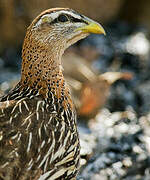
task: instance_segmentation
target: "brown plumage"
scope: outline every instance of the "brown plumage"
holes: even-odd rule
[[[72,10],[64,8],[57,8],[44,11],[32,22],[27,31],[23,46],[22,55],[22,68],[21,79],[17,86],[5,96],[1,98],[0,103],[0,180],[26,180],[31,179],[38,180],[51,179],[49,180],[60,179],[75,179],[79,168],[80,148],[76,122],[76,115],[69,91],[63,76],[61,62],[61,57],[67,47],[79,40],[85,37],[91,33],[104,33],[103,29],[99,24],[84,16],[79,14]]]

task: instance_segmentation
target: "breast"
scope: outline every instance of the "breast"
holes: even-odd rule
[[[7,172],[7,176],[11,176],[16,169],[18,169],[18,177],[23,177],[23,175],[27,177],[32,174],[35,178],[39,172],[41,177],[48,172],[47,177],[52,177],[56,172],[56,176],[62,176],[67,173],[71,176],[75,176],[79,165],[79,155],[80,149],[77,129],[76,128],[75,112],[70,109],[65,109],[59,104],[57,98],[48,99],[44,99],[41,97],[36,97],[34,98],[27,98],[21,99],[17,101],[12,105],[7,108],[3,108],[3,114],[5,117],[5,122],[7,122],[3,128],[4,130],[2,131],[3,137],[0,142],[2,146],[0,146],[0,151],[4,160],[5,161],[0,161],[0,173],[2,168],[4,173]],[[13,170],[9,173],[7,171],[8,167]],[[4,119],[0,116],[0,123]],[[8,115],[8,108],[10,112]]]

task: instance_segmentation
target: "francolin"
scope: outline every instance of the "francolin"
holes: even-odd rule
[[[68,8],[53,8],[45,11],[35,18],[27,30],[23,46],[22,55],[22,66],[21,79],[14,89],[10,91],[7,95],[3,96],[0,101],[0,180],[47,180],[76,179],[79,168],[80,154],[80,147],[76,121],[76,115],[69,91],[62,73],[63,69],[61,65],[61,58],[66,48],[83,38],[89,35],[90,33],[105,34],[104,30],[100,24]]]

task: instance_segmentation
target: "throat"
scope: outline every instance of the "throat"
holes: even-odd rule
[[[70,95],[69,89],[67,86],[62,72],[61,59],[63,52],[64,47],[61,47],[55,43],[55,46],[39,43],[34,40],[36,39],[29,38],[29,37],[28,33],[25,39],[22,52],[22,62],[21,85],[22,89],[27,88],[34,92],[34,91],[39,93],[36,94],[41,95],[45,98],[49,98],[49,94],[51,94],[52,93],[55,98],[64,102],[62,102],[65,108],[69,103],[72,107],[72,103]]]
[[[47,88],[51,87],[52,88],[57,87],[55,88],[60,88],[60,87],[63,81],[64,83],[64,78],[62,72],[61,59],[62,55],[61,48],[57,48],[53,46],[49,46],[46,44],[41,44],[32,39],[28,40],[28,35],[25,39],[22,52],[22,68],[21,79],[21,83],[23,86],[27,86],[32,89],[36,88],[46,94]]]

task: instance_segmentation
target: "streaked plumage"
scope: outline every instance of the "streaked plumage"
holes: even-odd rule
[[[63,8],[54,8],[46,11],[40,14],[32,23],[29,27],[25,38],[22,53],[22,68],[21,79],[17,86],[5,96],[1,98],[0,103],[0,180],[26,180],[30,179],[37,180],[44,180],[48,179],[52,180],[57,179],[75,179],[79,168],[80,148],[76,122],[76,115],[68,87],[67,86],[62,73],[61,57],[65,49],[80,39],[85,37],[90,33],[104,33],[104,31],[100,25],[89,19],[79,14],[72,10]]]

